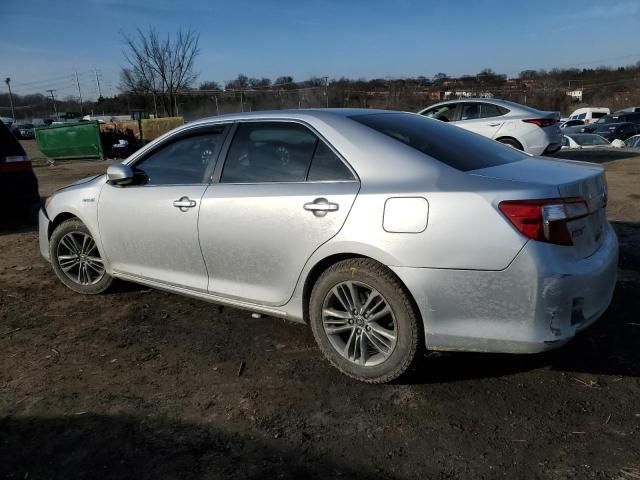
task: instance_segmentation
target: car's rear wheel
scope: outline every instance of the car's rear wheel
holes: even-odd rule
[[[309,309],[311,327],[316,341],[327,360],[343,373],[355,379],[369,383],[383,383],[395,380],[412,367],[423,344],[422,329],[418,314],[407,292],[397,277],[384,266],[370,259],[348,259],[335,264],[325,271],[316,282],[311,294]]]
[[[506,145],[508,145],[519,150],[524,150],[522,145],[516,140],[512,138],[501,138],[497,140],[497,141]]]
[[[106,273],[103,259],[91,234],[86,226],[78,219],[69,219],[57,226],[50,238],[50,257],[53,268],[59,279],[69,288],[79,293],[88,294],[97,294],[106,290],[112,282],[112,277]]]

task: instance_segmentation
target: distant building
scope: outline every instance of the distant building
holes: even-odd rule
[[[576,102],[580,102],[580,104],[583,100],[583,90],[581,89],[577,89],[570,91],[566,92],[567,96],[571,97],[572,100]]]
[[[459,91],[444,91],[444,99],[457,98],[493,98],[493,94],[490,92],[483,92],[479,93],[472,91],[466,91],[463,90]]]

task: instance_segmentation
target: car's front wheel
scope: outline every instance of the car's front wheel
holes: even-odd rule
[[[64,221],[56,227],[51,236],[49,246],[51,263],[58,278],[69,288],[79,293],[88,294],[97,294],[106,290],[112,282],[112,277],[106,272],[103,259],[89,230],[80,220],[75,218]]]
[[[321,275],[312,291],[309,308],[311,326],[315,339],[324,355],[331,364],[350,377],[369,383],[383,383],[395,380],[412,367],[423,344],[422,328],[418,313],[404,287],[396,276],[384,266],[370,259],[349,259],[334,264]]]

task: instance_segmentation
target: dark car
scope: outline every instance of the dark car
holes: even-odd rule
[[[616,139],[625,140],[630,137],[639,133],[640,133],[640,125],[629,122],[623,122],[619,123],[605,123],[601,124],[597,123],[588,127],[588,133],[594,133],[601,136],[610,142]]]
[[[4,123],[0,122],[0,220],[5,221],[9,219],[25,220],[37,213],[40,203],[38,188],[38,183],[30,162],[23,148]]]
[[[585,127],[584,130],[585,133],[595,133],[595,130],[598,129],[605,124],[624,123],[631,123],[640,125],[640,113],[630,112],[620,112],[607,115],[600,118],[595,122]]]
[[[35,125],[27,123],[25,124],[14,125],[12,129],[15,136],[20,139],[35,139]]]

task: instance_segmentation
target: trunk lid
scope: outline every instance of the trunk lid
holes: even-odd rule
[[[468,172],[470,174],[485,177],[525,183],[535,186],[546,186],[555,187],[558,198],[569,198],[576,197],[585,199],[588,209],[588,215],[575,219],[568,223],[569,230],[573,241],[573,246],[564,248],[573,248],[578,258],[585,258],[593,254],[603,242],[603,234],[607,221],[606,213],[607,195],[607,187],[604,169],[598,165],[567,160],[547,160],[533,158],[520,161]],[[524,194],[522,198],[526,198],[526,190],[522,190]]]

